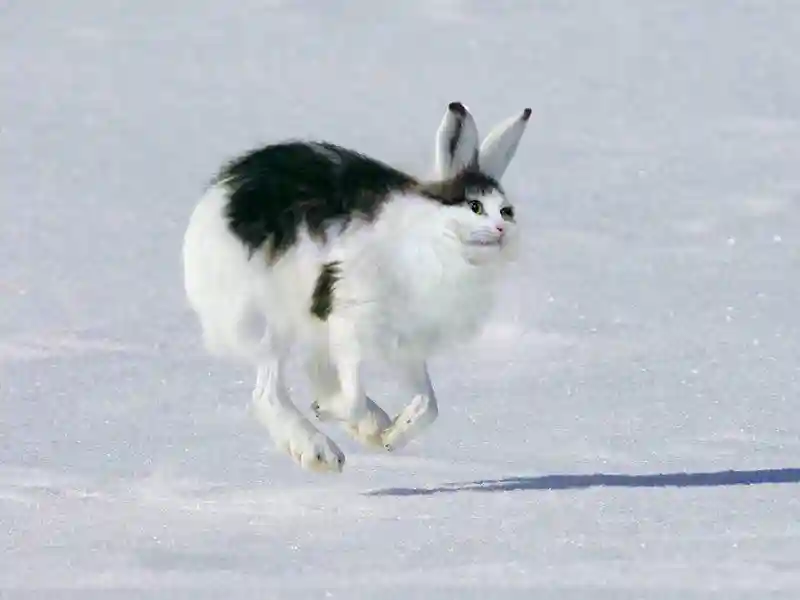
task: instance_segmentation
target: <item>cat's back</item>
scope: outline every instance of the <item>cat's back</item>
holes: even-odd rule
[[[393,192],[411,188],[417,183],[413,177],[364,154],[329,142],[289,141],[263,147],[232,160],[222,168],[214,183],[228,188],[228,199],[225,215],[230,230],[252,252],[268,243],[272,255],[279,256],[296,243],[302,229],[313,237],[323,238],[331,225],[340,222],[344,227],[355,218],[372,221]]]

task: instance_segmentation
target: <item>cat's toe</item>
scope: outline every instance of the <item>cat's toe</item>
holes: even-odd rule
[[[320,401],[316,401],[311,404],[311,409],[317,419],[321,421],[329,421],[334,419],[335,417],[330,411],[325,409],[319,402]]]
[[[304,469],[315,472],[329,472],[338,473],[342,472],[345,462],[345,455],[333,441],[323,434],[317,433],[307,438],[299,437],[290,441],[286,449],[289,455]]]

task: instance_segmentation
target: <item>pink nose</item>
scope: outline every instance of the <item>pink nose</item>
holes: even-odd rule
[[[496,227],[496,231],[497,229],[498,233],[504,233],[505,227],[503,224],[497,224]]]

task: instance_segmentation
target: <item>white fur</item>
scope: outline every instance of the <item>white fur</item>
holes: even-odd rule
[[[436,141],[435,164],[436,176],[442,179],[453,176],[476,160],[479,141],[479,135],[474,119],[469,111],[461,103],[451,103],[442,120],[436,135]]]
[[[475,334],[489,313],[502,265],[515,256],[516,225],[499,214],[505,200],[498,194],[483,198],[484,214],[474,214],[463,206],[449,207],[413,194],[391,197],[372,224],[357,221],[323,245],[302,231],[297,243],[269,267],[263,251],[250,256],[246,247],[229,231],[223,215],[228,190],[220,184],[206,191],[191,216],[183,244],[184,283],[189,302],[199,319],[207,349],[214,354],[247,361],[257,369],[257,381],[253,396],[257,416],[265,424],[277,446],[291,455],[302,467],[319,471],[341,471],[345,456],[332,440],[319,431],[291,402],[283,378],[283,366],[289,350],[302,346],[308,353],[307,370],[316,398],[314,409],[320,419],[340,420],[350,434],[365,444],[393,449],[401,447],[435,420],[439,410],[425,361],[432,354]],[[360,371],[364,360],[389,360],[415,392],[410,404],[393,420],[364,393]],[[323,263],[341,260],[341,277],[334,290],[334,310],[326,322],[310,314],[311,296]],[[450,145],[442,137],[454,134],[447,122],[453,116],[449,110],[437,135],[437,165],[453,164],[452,157],[440,156]],[[467,139],[457,140],[456,152],[477,154],[477,131],[461,128]]]
[[[437,132],[435,154],[435,175],[440,178],[451,177],[473,162],[478,164],[481,171],[499,181],[513,158],[526,127],[530,113],[528,109],[497,124],[488,134],[479,148],[479,135],[474,119],[468,109],[459,103],[452,103],[444,115]],[[457,132],[461,133],[454,150],[450,151],[452,137]]]
[[[508,119],[498,124],[486,137],[479,150],[478,161],[481,171],[499,181],[515,154],[531,112],[527,109],[519,115]]]

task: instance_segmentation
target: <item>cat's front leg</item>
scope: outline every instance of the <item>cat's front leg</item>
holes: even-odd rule
[[[361,443],[370,447],[383,448],[381,434],[390,425],[391,420],[384,410],[368,397],[365,397],[367,413],[355,422],[351,421],[352,416],[350,406],[340,384],[338,370],[334,364],[327,347],[323,348],[317,347],[306,364],[306,371],[310,380],[315,399],[311,407],[319,420],[323,421],[332,420],[339,421],[350,436]],[[338,368],[346,368],[345,364]]]
[[[339,420],[351,436],[365,445],[383,448],[382,433],[391,423],[389,416],[375,403],[366,396],[362,380],[362,350],[352,321],[344,315],[329,318],[329,345],[326,353],[318,349],[311,362],[317,361],[315,367],[309,370],[309,375],[317,380],[318,398],[311,407],[321,420]]]
[[[412,400],[394,419],[391,425],[382,433],[382,441],[386,449],[390,451],[401,448],[414,438],[418,436],[431,424],[435,421],[438,415],[438,406],[425,361],[407,361],[402,366],[402,372],[407,382],[415,393]]]

